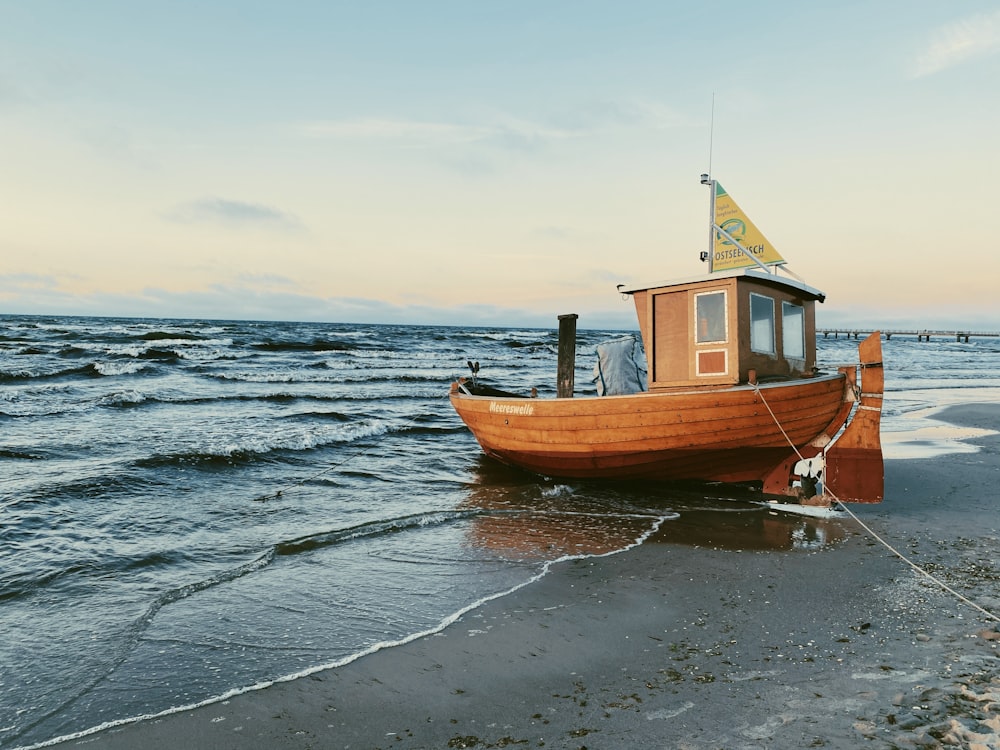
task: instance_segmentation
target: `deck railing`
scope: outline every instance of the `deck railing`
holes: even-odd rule
[[[918,341],[930,341],[932,337],[954,337],[956,341],[968,343],[971,337],[1000,337],[1000,332],[975,331],[947,329],[941,330],[932,330],[922,329],[918,330],[894,329],[881,329],[881,333],[888,342],[893,336],[916,336]],[[876,329],[856,328],[821,328],[816,331],[825,338],[832,336],[838,339],[842,334],[847,338],[858,339],[869,335]]]

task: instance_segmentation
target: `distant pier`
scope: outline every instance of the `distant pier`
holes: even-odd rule
[[[919,330],[888,329],[879,331],[888,342],[893,336],[915,336],[918,341],[930,341],[932,337],[954,337],[956,341],[968,343],[971,337],[1000,337],[1000,332],[971,331],[955,330]],[[870,335],[874,329],[839,328],[823,328],[816,331],[827,338],[831,335],[836,339],[842,335],[849,339],[851,338],[858,339]]]

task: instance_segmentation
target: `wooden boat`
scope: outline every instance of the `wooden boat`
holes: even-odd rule
[[[879,502],[883,495],[883,463],[879,434],[883,384],[880,335],[876,332],[859,344],[859,361],[830,373],[817,372],[815,307],[826,295],[801,281],[778,272],[786,264],[716,181],[703,174],[702,182],[712,188],[711,249],[701,257],[709,263],[709,274],[675,281],[618,289],[634,299],[645,355],[646,389],[612,395],[574,395],[575,315],[560,316],[558,397],[541,399],[488,388],[474,376],[452,384],[450,401],[488,456],[532,472],[553,477],[625,480],[696,480],[752,484],[786,503],[825,507],[834,501]]]

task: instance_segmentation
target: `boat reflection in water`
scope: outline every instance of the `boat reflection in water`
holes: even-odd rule
[[[551,560],[566,556],[591,556],[608,554],[642,543],[674,544],[736,551],[815,550],[843,539],[847,535],[839,519],[805,517],[773,511],[741,494],[739,489],[726,485],[601,484],[588,482],[560,483],[503,466],[483,456],[478,465],[462,509],[478,511],[471,520],[470,543],[505,558],[523,560]]]

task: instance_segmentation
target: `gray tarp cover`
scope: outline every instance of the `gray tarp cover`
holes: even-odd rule
[[[631,394],[647,390],[647,372],[644,353],[633,334],[602,342],[597,345],[598,361],[594,368],[593,379],[599,396]]]

